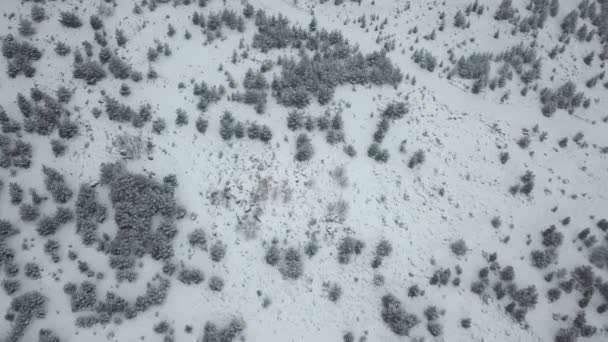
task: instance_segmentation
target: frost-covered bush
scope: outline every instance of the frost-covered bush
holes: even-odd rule
[[[2,286],[7,295],[11,296],[13,294],[18,291],[21,287],[21,283],[17,280],[8,279],[4,279],[2,282]]]
[[[525,309],[530,309],[535,307],[538,301],[538,294],[535,286],[533,285],[517,290],[511,293],[511,297],[517,304],[519,306]]]
[[[109,59],[108,64],[108,68],[111,74],[116,78],[123,80],[128,79],[132,72],[132,67],[127,62],[120,58],[114,55]]]
[[[178,109],[176,112],[177,116],[176,114],[175,124],[179,127],[185,126],[187,125],[189,120],[188,119],[187,113],[182,109]]]
[[[352,158],[356,156],[357,154],[356,150],[352,144],[349,144],[345,146],[343,150],[348,156]]]
[[[199,116],[196,121],[195,124],[195,126],[198,132],[202,134],[205,134],[208,127],[209,121]]]
[[[304,252],[307,256],[311,258],[316,255],[320,247],[316,239],[311,239],[304,247]]]
[[[200,229],[196,229],[189,234],[188,235],[188,241],[191,246],[202,250],[206,250],[207,246],[207,240],[205,232],[202,229],[198,228]]]
[[[202,272],[200,270],[192,268],[184,268],[179,272],[178,276],[178,280],[186,285],[199,284],[204,280],[204,276]]]
[[[298,279],[302,275],[303,271],[303,264],[301,255],[299,251],[294,247],[290,247],[285,251],[283,259],[281,264],[279,270],[283,276],[288,279]]]
[[[212,276],[209,280],[209,287],[212,291],[221,292],[224,286],[224,282],[220,277],[216,276]]]
[[[557,253],[555,249],[549,248],[542,250],[535,250],[531,252],[530,256],[532,265],[540,269],[544,269],[556,261],[557,257]]]
[[[542,242],[545,247],[551,247],[555,248],[561,246],[561,245],[563,241],[563,233],[559,232],[556,227],[553,224],[552,226],[543,231],[542,232],[543,241]]]
[[[72,12],[68,12],[64,11],[65,12],[60,12],[60,17],[59,21],[64,27],[71,28],[80,28],[82,25],[82,21],[78,15]]]
[[[402,303],[392,294],[388,294],[382,297],[382,304],[381,317],[393,333],[400,336],[408,336],[410,330],[420,323],[419,319],[415,314],[409,313],[405,310]]]
[[[467,253],[468,249],[466,243],[463,239],[458,239],[450,244],[450,248],[453,253],[458,256],[463,256]]]
[[[504,281],[513,281],[515,276],[515,274],[513,266],[509,266],[511,265],[507,266],[502,269],[501,270],[499,274],[501,280]]]
[[[384,239],[378,243],[376,247],[375,254],[380,257],[386,257],[390,255],[393,249],[391,244],[388,240]]]
[[[226,250],[227,246],[223,243],[220,241],[215,241],[217,242],[210,246],[209,252],[210,256],[212,260],[212,261],[217,262],[221,261],[224,257],[226,253]]]
[[[281,257],[281,253],[280,249],[275,245],[277,244],[272,244],[267,250],[265,255],[265,259],[266,263],[272,266],[276,266],[279,262]]]
[[[40,267],[36,264],[32,262],[29,262],[24,265],[24,275],[29,278],[32,279],[40,279],[41,277],[41,272]]]
[[[418,165],[420,165],[424,163],[425,159],[425,155],[423,150],[417,150],[412,156],[409,161],[408,163],[408,167],[412,169]]]
[[[269,142],[272,138],[272,132],[270,128],[266,125],[262,125],[260,129],[260,140],[264,142]]]
[[[327,294],[327,298],[332,302],[336,302],[341,298],[342,294],[342,289],[339,284],[335,283],[324,283],[325,290]]]
[[[152,131],[155,133],[160,135],[166,128],[166,124],[165,120],[161,118],[156,118],[152,123]]]
[[[448,268],[440,268],[434,272],[429,281],[429,284],[434,285],[440,286],[444,286],[448,284],[451,277],[451,270]]]

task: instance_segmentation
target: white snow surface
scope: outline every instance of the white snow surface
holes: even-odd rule
[[[559,20],[577,4],[562,0],[558,18],[550,18],[537,39],[544,66],[541,85],[554,88],[572,79],[593,103],[571,115],[560,109],[552,118],[542,116],[536,91],[521,97],[521,81],[510,81],[504,90],[471,94],[461,79],[448,80],[441,67],[431,74],[413,63],[409,46],[424,47],[448,64],[447,50],[453,48],[457,57],[466,52],[498,52],[521,41],[533,41],[531,35],[510,35],[511,25],[491,18],[499,1],[479,1],[488,7],[482,16],[471,15],[471,28],[461,31],[452,26],[453,15],[471,1],[367,1],[334,6],[333,1],[250,0],[251,5],[270,14],[284,14],[291,22],[307,27],[314,14],[319,28],[338,29],[365,53],[381,49],[371,22],[367,33],[354,21],[363,14],[389,18],[382,35],[394,37],[397,48],[387,54],[403,73],[416,78],[415,86],[405,79],[396,89],[391,87],[338,85],[332,103],[323,107],[314,100],[304,113],[315,115],[341,108],[347,143],[352,143],[359,154],[351,159],[342,150],[342,145],[330,146],[320,131],[311,132],[315,153],[311,162],[299,163],[294,160],[296,134],[285,127],[288,110],[269,95],[267,112],[260,115],[247,105],[222,99],[202,115],[210,120],[206,135],[197,133],[194,122],[199,115],[190,80],[216,85],[227,84],[219,63],[240,83],[248,68],[258,68],[261,60],[296,54],[294,50],[273,50],[266,54],[252,48],[247,59],[231,64],[231,57],[241,38],[249,46],[257,27],[247,19],[245,33],[224,30],[226,38],[204,45],[205,35],[189,20],[193,11],[242,10],[241,1],[210,0],[208,7],[160,5],[156,11],[135,15],[132,11],[135,1],[119,1],[104,21],[111,46],[115,27],[124,30],[129,41],[118,53],[145,75],[149,64],[145,53],[156,39],[170,44],[173,54],[153,63],[159,79],[128,82],[133,94],[122,98],[117,93],[122,82],[109,75],[93,87],[72,77],[72,56],[60,57],[52,50],[56,41],[64,41],[74,49],[84,40],[94,41],[88,18],[104,1],[46,1],[48,19],[36,25],[37,34],[28,39],[17,35],[18,17],[28,17],[33,2],[0,1],[0,34],[30,40],[44,52],[35,77],[8,79],[6,59],[0,58],[0,102],[9,115],[20,116],[15,97],[35,86],[53,92],[60,84],[76,91],[68,107],[79,124],[81,134],[69,142],[67,156],[54,158],[48,137],[24,135],[33,145],[33,166],[12,176],[7,169],[0,169],[5,188],[0,195],[0,218],[13,222],[22,232],[7,242],[18,253],[17,264],[35,261],[43,270],[41,280],[23,280],[19,293],[35,289],[49,297],[47,316],[33,321],[21,341],[36,341],[40,328],[50,328],[64,341],[161,341],[151,326],[164,319],[174,327],[174,341],[201,341],[205,322],[227,323],[231,317],[242,317],[247,325],[242,336],[246,341],[340,341],[348,330],[371,341],[403,341],[417,336],[446,341],[550,341],[563,324],[551,315],[577,313],[579,295],[563,295],[558,303],[549,303],[545,292],[556,285],[542,279],[547,272],[588,263],[588,251],[576,237],[587,226],[602,238],[594,224],[608,214],[608,160],[599,150],[608,144],[605,116],[606,90],[601,84],[588,90],[583,83],[601,69],[597,56],[592,69],[581,62],[584,55],[599,49],[599,43],[573,43],[553,61],[546,56],[560,35]],[[166,302],[120,324],[107,324],[78,330],[63,284],[87,279],[66,256],[71,249],[94,270],[105,273],[102,280],[93,279],[100,300],[109,289],[129,299],[145,291],[145,284],[161,271],[162,263],[143,257],[138,281],[117,283],[106,255],[83,245],[72,221],[52,237],[60,242],[62,261],[54,264],[42,249],[46,239],[37,235],[34,223],[21,222],[17,208],[10,204],[7,187],[9,181],[44,191],[42,164],[63,172],[70,187],[76,192],[80,184],[99,180],[99,164],[121,160],[111,141],[125,132],[151,139],[155,145],[153,156],[125,162],[130,172],[150,172],[158,179],[174,173],[179,181],[175,199],[189,211],[186,218],[177,222],[179,232],[175,240],[176,259],[205,272],[205,282],[195,286],[182,284],[173,277]],[[499,264],[514,266],[518,286],[535,285],[539,294],[538,305],[526,315],[527,329],[505,312],[506,302],[490,296],[484,299],[469,290],[480,269],[488,264],[483,255],[497,252]],[[168,131],[159,136],[152,133],[149,124],[140,130],[102,117],[94,119],[90,110],[100,104],[102,90],[135,108],[145,101],[152,104],[154,117],[166,118]],[[313,232],[321,244],[317,256],[304,258],[304,275],[296,280],[285,280],[275,267],[266,264],[263,256],[273,237],[283,246],[303,247]],[[383,144],[392,155],[386,164],[374,162],[366,153],[383,107],[396,100],[407,100],[410,112],[392,125]],[[229,109],[239,121],[256,121],[272,128],[273,138],[269,144],[247,139],[223,141],[218,134],[220,114]],[[381,296],[391,292],[423,320],[407,337],[397,336],[381,320]],[[542,271],[530,265],[530,250],[542,247],[540,232],[555,223],[564,235],[564,245],[559,248],[559,264]],[[256,236],[251,238],[236,229],[238,219],[252,208],[250,196],[262,179],[269,179],[270,196],[259,204],[263,211]],[[227,244],[226,258],[214,264],[207,253],[188,246],[187,234],[202,227],[212,243],[219,240]],[[364,241],[367,247],[347,265],[338,264],[336,244],[348,234]],[[427,283],[435,270],[462,265],[461,286],[432,286]],[[443,309],[443,336],[434,338],[427,333],[423,310],[431,304]],[[508,190],[527,169],[536,173],[536,185],[531,197],[511,195]],[[587,322],[598,327],[598,333],[584,341],[607,341],[606,316],[597,314],[593,300],[587,311]],[[383,238],[392,242],[393,251],[376,270],[370,266],[376,244]],[[74,10],[83,17],[84,26],[76,31],[61,26],[58,20],[60,10]],[[349,211],[343,223],[327,221],[327,205],[340,200],[348,201]],[[529,149],[518,148],[516,141],[536,124],[548,137],[543,143],[533,132]],[[344,293],[336,304],[326,299],[323,282],[338,282]],[[446,11],[446,29],[432,42],[420,38],[438,25],[438,12]],[[340,165],[346,169],[350,184],[342,189],[329,174]],[[406,166],[414,150],[424,149],[427,161],[417,169]],[[463,258],[450,252],[450,242],[463,238],[470,250]],[[218,205],[211,204],[211,193],[229,188],[230,200]],[[207,280],[216,274],[226,282],[222,292],[210,291]],[[175,126],[175,111],[180,107],[188,113],[190,123],[184,127]],[[426,290],[424,296],[408,299],[407,288],[416,283]],[[11,296],[0,290],[0,313],[10,309]],[[116,230],[111,213],[100,229],[112,236]],[[588,148],[580,148],[570,140],[578,132],[583,132]],[[0,319],[0,339],[11,330],[12,322]],[[42,204],[42,212],[50,214],[58,206],[50,200]],[[510,152],[510,159],[504,166],[497,157],[502,150]],[[175,38],[165,36],[168,22],[177,28]],[[471,317],[471,329],[460,328],[461,318]],[[557,140],[570,136],[568,148],[558,148]],[[503,225],[495,230],[489,221],[499,215]],[[377,274],[385,277],[384,286],[373,285]],[[109,208],[107,188],[98,193]],[[512,93],[503,104],[499,99],[508,88]],[[399,153],[399,144],[406,138],[406,153]],[[596,275],[608,278],[605,270],[595,269]],[[186,29],[193,33],[190,41],[183,38]],[[572,217],[568,227],[559,222],[566,217]],[[272,301],[267,308],[261,307],[264,297]],[[513,1],[524,12],[525,1]],[[499,40],[492,38],[496,29],[502,33]],[[193,326],[192,334],[184,332],[185,325]],[[276,65],[266,78],[280,71]],[[419,34],[407,34],[416,25]]]

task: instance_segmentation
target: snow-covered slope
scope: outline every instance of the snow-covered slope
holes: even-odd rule
[[[317,1],[313,0],[187,1],[22,1],[0,1],[0,34],[4,42],[0,68],[0,104],[3,108],[0,167],[0,311],[7,315],[0,323],[0,338],[9,341],[52,341],[39,331],[48,328],[62,341],[231,341],[399,341],[408,340],[483,341],[603,341],[607,339],[608,265],[608,149],[605,60],[608,56],[608,1],[561,1],[554,16],[554,1],[474,1]],[[87,82],[73,71],[92,61],[103,70],[103,77]],[[72,29],[59,21],[65,11],[81,19],[81,26]],[[267,87],[245,87],[248,70],[266,81]],[[252,101],[265,101],[263,113],[238,97],[250,90]],[[270,131],[273,136],[248,138],[253,123]],[[43,167],[57,170],[64,178],[50,186]],[[70,208],[74,217],[58,224],[56,208]],[[407,113],[391,117],[385,109],[403,103]],[[577,10],[573,33],[563,22],[570,12]],[[65,102],[55,93],[62,85],[73,95]],[[191,233],[203,230],[206,243],[197,245]],[[71,48],[65,57],[55,51],[59,41]],[[40,51],[39,60],[28,48],[14,43],[28,42]],[[124,305],[109,302],[108,292],[125,299]],[[94,29],[89,17],[98,15],[104,26]],[[65,145],[65,153],[58,156],[52,145]],[[128,41],[119,45],[117,30],[122,30]],[[38,23],[31,9],[45,9]],[[180,111],[188,117],[187,123],[176,123]],[[85,194],[88,184],[95,190],[94,200]],[[47,198],[38,204],[30,189]],[[73,193],[63,202],[54,192]],[[494,18],[501,5],[507,19]],[[426,54],[420,62],[413,57],[422,48]],[[33,75],[25,76],[27,65],[35,67]],[[31,153],[14,147],[31,144]],[[11,72],[24,65],[23,72],[11,77]],[[461,14],[464,27],[453,25]],[[56,224],[50,233],[39,227]],[[31,300],[36,292],[47,300]],[[285,39],[287,47],[271,46]],[[26,209],[39,213],[27,219]],[[237,127],[247,127],[239,139]]]

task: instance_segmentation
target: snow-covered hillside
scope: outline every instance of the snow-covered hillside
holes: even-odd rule
[[[608,78],[604,77],[608,58],[608,0],[408,0],[5,0],[0,2],[0,284],[0,341],[316,341],[608,341]]]

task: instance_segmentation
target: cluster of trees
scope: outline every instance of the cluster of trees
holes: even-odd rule
[[[220,328],[215,324],[211,322],[207,322],[205,325],[204,330],[202,341],[207,342],[232,342],[244,331],[245,327],[245,322],[241,319],[237,318],[233,318],[227,325],[222,328]]]
[[[373,268],[377,268],[381,265],[384,258],[389,256],[392,252],[393,248],[391,243],[387,240],[383,238],[376,246],[375,252],[375,256],[371,264]]]
[[[226,92],[224,86],[220,86],[218,87],[214,86],[210,87],[203,81],[199,84],[195,84],[193,94],[199,98],[199,103],[198,101],[197,108],[202,112],[206,112],[209,106],[214,103],[218,102],[225,93]]]
[[[384,52],[375,52],[364,56],[357,48],[350,45],[340,32],[314,29],[312,32],[296,26],[290,26],[289,20],[280,15],[268,17],[264,11],[257,10],[254,21],[259,31],[255,34],[252,46],[264,52],[274,49],[280,49],[289,47],[298,48],[301,52],[298,60],[281,58],[278,63],[282,66],[280,77],[273,80],[272,85],[273,94],[282,105],[303,108],[309,104],[312,96],[316,97],[320,104],[326,104],[332,99],[335,88],[339,85],[347,83],[356,84],[370,84],[380,85],[387,84],[395,86],[401,82],[402,75],[399,69],[393,65]],[[306,51],[312,52],[311,57]]]
[[[278,267],[279,271],[285,279],[290,279],[294,280],[299,278],[303,273],[303,260],[300,251],[294,247],[289,247],[283,250],[277,246],[277,242],[275,239],[267,250],[265,256],[265,260],[267,264]]]
[[[512,0],[502,0],[499,6],[494,15],[495,20],[507,20],[512,19],[515,13],[515,10],[512,5]]]
[[[74,216],[73,212],[68,208],[59,207],[56,211],[53,216],[44,215],[37,223],[36,230],[38,234],[45,237],[52,235],[62,226],[73,220]]]
[[[552,226],[547,229],[542,231],[542,243],[545,248],[541,250],[533,250],[530,255],[532,265],[540,269],[544,269],[553,264],[557,261],[558,254],[556,249],[562,244],[563,240],[563,233],[559,232],[555,226]]]
[[[351,237],[352,236],[347,236],[340,241],[337,247],[338,253],[338,262],[341,264],[348,264],[353,256],[361,254],[365,245],[364,241]]]
[[[76,201],[76,229],[77,227],[76,233],[80,235],[84,244],[86,245],[90,245],[97,240],[96,229],[97,231],[98,224],[102,223],[107,218],[107,208],[97,201],[97,192],[94,187],[88,184],[81,184]]]
[[[181,269],[178,275],[178,280],[184,284],[186,285],[190,285],[194,284],[195,285],[200,284],[203,280],[204,282],[204,276],[202,271],[198,269],[186,267]]]
[[[105,106],[105,111],[111,121],[115,121],[123,123],[126,122],[131,122],[132,125],[137,128],[141,128],[152,119],[152,109],[151,105],[147,103],[143,103],[140,107],[137,112],[127,105],[120,102],[114,98],[107,96],[104,97]]]
[[[31,166],[33,153],[31,144],[19,139],[11,139],[11,136],[0,134],[0,167],[3,168],[17,167],[15,168],[27,169]]]
[[[560,328],[557,332],[555,336],[555,341],[561,342],[565,342],[576,341],[580,337],[585,338],[589,338],[595,335],[597,331],[597,327],[587,324],[586,315],[585,311],[579,311],[576,315],[572,321],[570,327],[564,328]]]
[[[296,148],[295,159],[300,162],[302,162],[310,160],[314,154],[314,148],[311,142],[311,140],[306,133],[301,133],[296,139]]]
[[[105,301],[99,300],[93,307],[93,313],[78,317],[75,324],[79,327],[90,327],[99,324],[107,324],[111,322],[115,315],[121,314],[127,319],[134,319],[139,313],[144,312],[151,307],[160,305],[164,303],[168,294],[171,282],[166,278],[161,277],[157,275],[149,282],[145,285],[146,291],[142,294],[137,296],[134,302],[130,302],[111,291],[105,293]]]
[[[394,334],[401,336],[409,336],[409,331],[420,323],[420,319],[414,314],[406,311],[401,301],[395,296],[391,294],[387,294],[382,297],[381,302],[382,306],[381,315],[383,320]]]
[[[508,49],[504,52],[497,56],[497,60],[506,62],[520,77],[525,84],[529,84],[533,81],[539,79],[541,75],[541,59],[537,55],[535,45],[525,46],[521,43]],[[505,65],[498,71],[499,75],[498,84],[505,84],[506,79],[510,79],[510,69],[506,69]]]
[[[217,38],[222,36],[222,29],[224,26],[230,29],[241,33],[245,31],[245,19],[234,10],[225,9],[220,12],[209,12],[206,18],[203,13],[198,12],[194,12],[191,19],[193,24],[202,28],[206,32],[207,42],[210,42]],[[246,16],[250,11],[253,11],[252,7],[245,7],[244,12]]]
[[[295,110],[288,113],[287,122],[287,126],[290,130],[295,131],[300,130],[304,128],[306,131],[311,132],[316,128],[322,131],[326,132],[326,142],[333,146],[344,141],[344,123],[341,114],[337,113],[332,116],[328,112],[315,118],[309,115],[305,116],[303,112]],[[352,151],[348,152],[352,154]]]
[[[437,64],[437,59],[427,50],[423,48],[415,50],[412,56],[412,60],[422,68],[428,70],[429,72],[433,72]]]
[[[77,79],[81,79],[86,81],[90,85],[95,85],[99,81],[106,77],[106,72],[100,63],[93,60],[88,60],[81,63],[74,63],[73,77]]]
[[[253,72],[253,69],[248,69],[244,77],[243,85],[245,89],[245,93],[237,93],[232,96],[233,100],[240,101],[254,106],[257,113],[261,114],[265,112],[267,101],[267,94],[266,89],[268,88],[268,84],[264,76],[261,71]]]
[[[490,255],[488,260],[490,263],[489,267],[481,268],[478,273],[478,279],[471,283],[471,291],[481,296],[486,295],[486,290],[490,288],[491,276],[494,274],[498,279],[493,282],[491,289],[498,301],[506,299],[508,294],[509,303],[505,306],[506,312],[515,320],[521,324],[524,320],[529,310],[534,309],[538,301],[538,293],[535,286],[531,285],[521,288],[514,283],[515,273],[512,266],[506,266],[501,268],[496,262],[496,253]]]
[[[456,75],[463,79],[474,80],[472,88],[472,93],[478,93],[487,85],[490,71],[490,62],[492,58],[491,54],[483,53],[473,53],[466,57],[461,57],[456,64],[453,71],[447,76],[450,77]]]
[[[520,178],[521,183],[510,186],[509,191],[512,195],[516,195],[517,193],[521,193],[529,197],[534,187],[534,181],[535,177],[534,173],[528,170]]]
[[[512,0],[502,0],[497,9],[494,15],[495,20],[507,20],[514,26],[513,30],[513,34],[518,30],[523,33],[533,31],[535,32],[544,27],[545,22],[549,16],[553,17],[557,16],[559,9],[559,0],[536,0],[530,1],[526,8],[532,13],[529,15],[524,17],[520,15],[518,10],[513,7]]]
[[[174,196],[175,187],[171,181],[161,182],[142,174],[135,174],[128,172],[122,164],[113,164],[102,164],[101,169],[100,184],[110,187],[110,198],[114,211],[114,220],[119,229],[116,235],[112,238],[99,241],[98,249],[110,255],[110,267],[117,269],[118,279],[135,280],[136,274],[134,270],[136,259],[148,254],[156,260],[167,260],[173,256],[172,242],[178,231],[173,223],[176,218],[183,218],[185,210],[177,205]],[[95,234],[96,225],[101,217],[105,217],[105,210],[98,205],[94,197],[94,192],[89,189],[88,194],[84,193],[80,196],[77,205],[77,213],[80,221],[86,224],[84,233]],[[153,217],[161,217],[160,223],[155,227],[153,223]],[[86,206],[91,209],[85,211]]]
[[[50,193],[55,202],[62,204],[67,203],[71,199],[73,195],[73,191],[68,187],[66,183],[63,175],[57,170],[47,166],[43,166],[42,170],[45,177],[44,181],[46,188]]]
[[[573,82],[569,81],[554,90],[547,88],[542,89],[540,93],[540,101],[542,105],[542,112],[545,117],[550,117],[555,113],[557,109],[563,109],[568,111],[568,113],[572,114],[576,108],[580,107],[584,100],[584,96],[583,92],[577,92],[576,86]]]
[[[7,60],[8,67],[7,71],[9,78],[14,78],[22,72],[26,77],[30,78],[34,76],[36,71],[35,67],[31,63],[38,60],[42,57],[42,52],[37,48],[28,42],[22,41],[24,42],[17,41],[12,34],[8,34],[2,41],[2,54]]]
[[[469,80],[474,80],[471,91],[474,93],[478,93],[489,84],[493,91],[497,85],[500,89],[505,86],[507,81],[513,78],[513,69],[525,84],[529,84],[535,80],[539,79],[541,75],[541,60],[537,55],[534,42],[530,47],[520,43],[495,56],[489,53],[474,53],[468,56],[459,58],[453,70],[449,73],[448,79],[455,75],[461,78]],[[490,81],[490,65],[493,60],[496,62],[503,62],[503,65],[497,70],[498,76]]]
[[[48,298],[36,290],[21,294],[20,296],[13,298],[10,304],[9,312],[16,314],[13,321],[13,326],[6,336],[7,336],[7,341],[14,342],[20,341],[24,335],[27,328],[36,319],[42,319],[46,317],[47,310]]]
[[[372,158],[380,163],[385,163],[389,160],[390,155],[387,149],[382,149],[381,145],[392,122],[399,119],[403,118],[404,115],[408,113],[409,109],[405,102],[393,102],[385,106],[387,107],[381,111],[381,119],[373,136],[374,142],[369,147],[367,151],[368,157]]]
[[[77,312],[88,309],[92,308],[96,304],[97,300],[97,290],[96,285],[88,281],[85,281],[79,285],[73,282],[69,282],[64,285],[63,290],[70,298],[71,308],[72,312]]]
[[[255,122],[251,123],[247,122],[236,121],[231,112],[225,110],[220,120],[220,125],[219,132],[222,139],[227,141],[230,140],[234,137],[238,139],[244,138],[246,136],[250,139],[254,140],[258,139],[264,142],[269,142],[272,138],[272,130],[266,125],[261,125]]]

